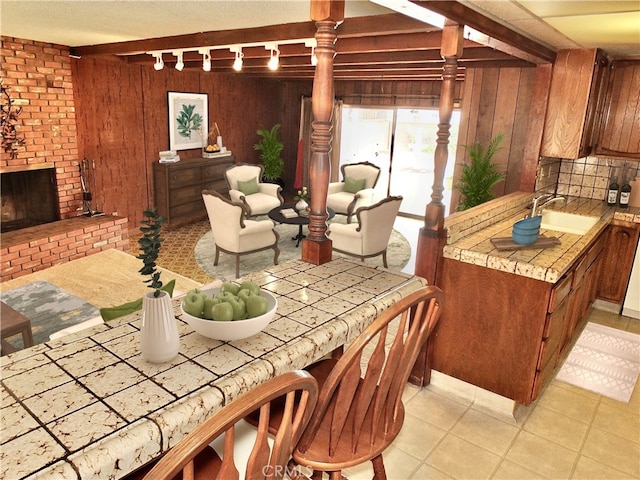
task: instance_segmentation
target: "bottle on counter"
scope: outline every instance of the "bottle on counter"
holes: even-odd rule
[[[608,206],[616,206],[618,199],[618,195],[620,187],[618,183],[617,176],[614,175],[608,189],[607,198],[607,202]]]
[[[631,187],[627,178],[624,179],[623,184],[620,188],[620,192],[619,205],[622,208],[628,208],[631,194]]]

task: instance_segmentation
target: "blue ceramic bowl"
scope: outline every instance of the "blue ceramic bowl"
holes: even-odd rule
[[[512,238],[515,243],[522,245],[531,245],[538,239],[541,221],[541,216],[535,216],[518,221],[513,225],[512,234]]]

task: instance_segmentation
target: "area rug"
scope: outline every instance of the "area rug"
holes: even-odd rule
[[[628,404],[640,371],[640,335],[589,322],[584,329],[556,377],[557,379]]]
[[[79,259],[58,265],[15,279],[0,283],[0,291],[4,292],[21,286],[41,280],[46,281],[99,308],[116,306],[139,298],[150,290],[144,282],[144,278],[138,273],[142,262],[134,256],[116,249],[110,249]],[[160,267],[162,281],[166,283],[172,279],[176,280],[174,295],[198,287],[199,283],[169,270]]]
[[[46,281],[40,280],[2,293],[1,297],[2,301],[26,317],[31,321],[34,344],[44,343],[49,340],[49,336],[53,333],[88,320],[100,314],[97,307]],[[17,335],[7,340],[19,349],[24,348],[21,335]]]
[[[202,270],[216,280],[235,280],[235,256],[221,252],[218,266],[213,265],[215,257],[215,244],[212,232],[208,231],[198,242],[195,248],[195,255],[196,261]],[[389,269],[400,271],[408,263],[411,252],[409,243],[405,237],[394,229],[387,248],[387,260]],[[279,244],[280,252],[278,263],[283,263],[289,260],[299,259],[301,255],[301,246],[296,248],[296,241],[291,239],[298,234],[298,225],[292,225],[280,224],[275,227],[280,236]],[[273,264],[274,251],[270,249],[252,254],[240,256],[240,277],[245,276],[253,272],[264,269]],[[378,266],[383,266],[382,256],[365,259],[367,265]],[[337,252],[333,252],[334,258],[345,256]]]

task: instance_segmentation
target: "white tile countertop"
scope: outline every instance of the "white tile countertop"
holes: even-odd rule
[[[445,219],[445,225],[448,230],[448,241],[443,253],[444,257],[460,261],[553,283],[557,282],[577,258],[598,235],[606,228],[613,218],[640,223],[640,208],[631,208],[622,210],[607,206],[604,201],[574,197],[568,197],[566,202],[559,202],[549,205],[550,209],[571,213],[599,217],[600,219],[586,234],[580,235],[541,229],[540,233],[549,237],[554,236],[560,240],[560,245],[544,249],[532,248],[519,250],[501,251],[494,247],[491,238],[500,237],[511,237],[512,226],[528,212],[527,205],[531,203],[533,194],[519,192],[493,200],[468,211],[459,212]]]
[[[279,305],[276,317],[264,331],[250,338],[228,343],[209,339],[196,333],[180,319],[179,297],[173,300],[181,337],[180,354],[172,361],[160,364],[148,363],[141,358],[139,344],[140,312],[0,358],[1,397],[0,478],[11,479],[115,479],[135,470],[174,445],[187,433],[222,406],[262,382],[285,371],[304,367],[351,340],[381,312],[404,296],[426,284],[422,278],[381,268],[369,267],[353,260],[337,259],[319,266],[296,260],[244,277],[255,281],[278,297]]]

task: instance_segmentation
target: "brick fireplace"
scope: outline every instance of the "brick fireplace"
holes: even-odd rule
[[[14,158],[4,152],[0,156],[0,176],[2,180],[2,220],[3,224],[0,254],[3,281],[110,248],[128,249],[128,219],[112,216],[90,217],[81,215],[85,209],[79,166],[79,155],[71,61],[68,47],[9,37],[0,37],[0,74],[15,106],[23,108],[16,123],[18,135],[25,140]],[[4,221],[21,224],[17,229],[4,233]],[[52,204],[41,208],[47,212],[36,211],[47,202]],[[45,186],[52,189],[45,194]]]

